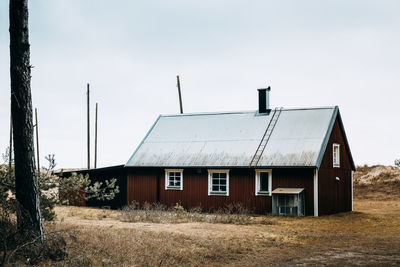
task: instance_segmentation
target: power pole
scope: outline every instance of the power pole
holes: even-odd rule
[[[94,163],[94,168],[97,168],[97,130],[98,114],[98,103],[96,103],[95,120],[95,153],[94,158],[95,156]]]
[[[89,83],[87,83],[87,158],[88,156],[87,163],[88,164],[87,168],[90,169],[90,98]]]
[[[35,121],[36,133],[36,137],[37,159],[38,176],[39,178],[40,172],[40,168],[39,151],[39,143],[38,126],[38,121],[37,112],[37,108],[35,108]]]
[[[180,82],[179,75],[177,75],[177,81],[178,93],[179,97],[180,109],[180,113],[183,114],[183,109],[182,102],[181,91]]]

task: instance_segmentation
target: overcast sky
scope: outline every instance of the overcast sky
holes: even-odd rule
[[[58,167],[86,167],[86,82],[91,84],[92,131],[94,124],[95,101],[99,103],[98,167],[125,164],[159,114],[179,113],[176,83],[176,74],[181,77],[184,112],[257,110],[257,88],[271,85],[271,106],[296,107],[339,106],[354,159],[356,164],[393,164],[394,158],[400,158],[400,1],[335,0],[331,1],[218,1],[214,0],[190,1],[184,0],[166,1],[128,1],[30,0],[30,30],[33,106],[38,108],[41,163],[45,164],[44,155],[55,153]],[[10,103],[8,1],[0,0],[0,152],[5,151],[9,141],[9,117]]]

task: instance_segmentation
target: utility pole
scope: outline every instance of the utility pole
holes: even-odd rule
[[[40,168],[39,151],[39,142],[38,125],[37,108],[35,108],[35,121],[36,133],[36,137],[37,159],[38,176],[39,178],[40,172]]]
[[[179,97],[180,109],[180,113],[183,114],[183,109],[182,102],[181,91],[180,82],[179,75],[177,75],[177,81],[178,93]]]
[[[90,96],[89,87],[89,83],[87,83],[87,158],[88,156],[87,163],[88,164],[87,168],[90,169]]]
[[[97,168],[97,130],[98,114],[98,103],[96,103],[95,120],[95,153],[94,158],[95,156],[94,163],[94,168]]]

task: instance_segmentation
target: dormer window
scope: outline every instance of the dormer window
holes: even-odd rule
[[[333,167],[336,168],[340,168],[340,145],[338,144],[333,144]]]

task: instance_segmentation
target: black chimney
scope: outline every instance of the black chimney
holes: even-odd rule
[[[258,111],[260,114],[265,113],[269,113],[271,110],[269,106],[269,93],[271,89],[270,87],[266,88],[262,88],[258,89],[259,97],[259,109]]]

